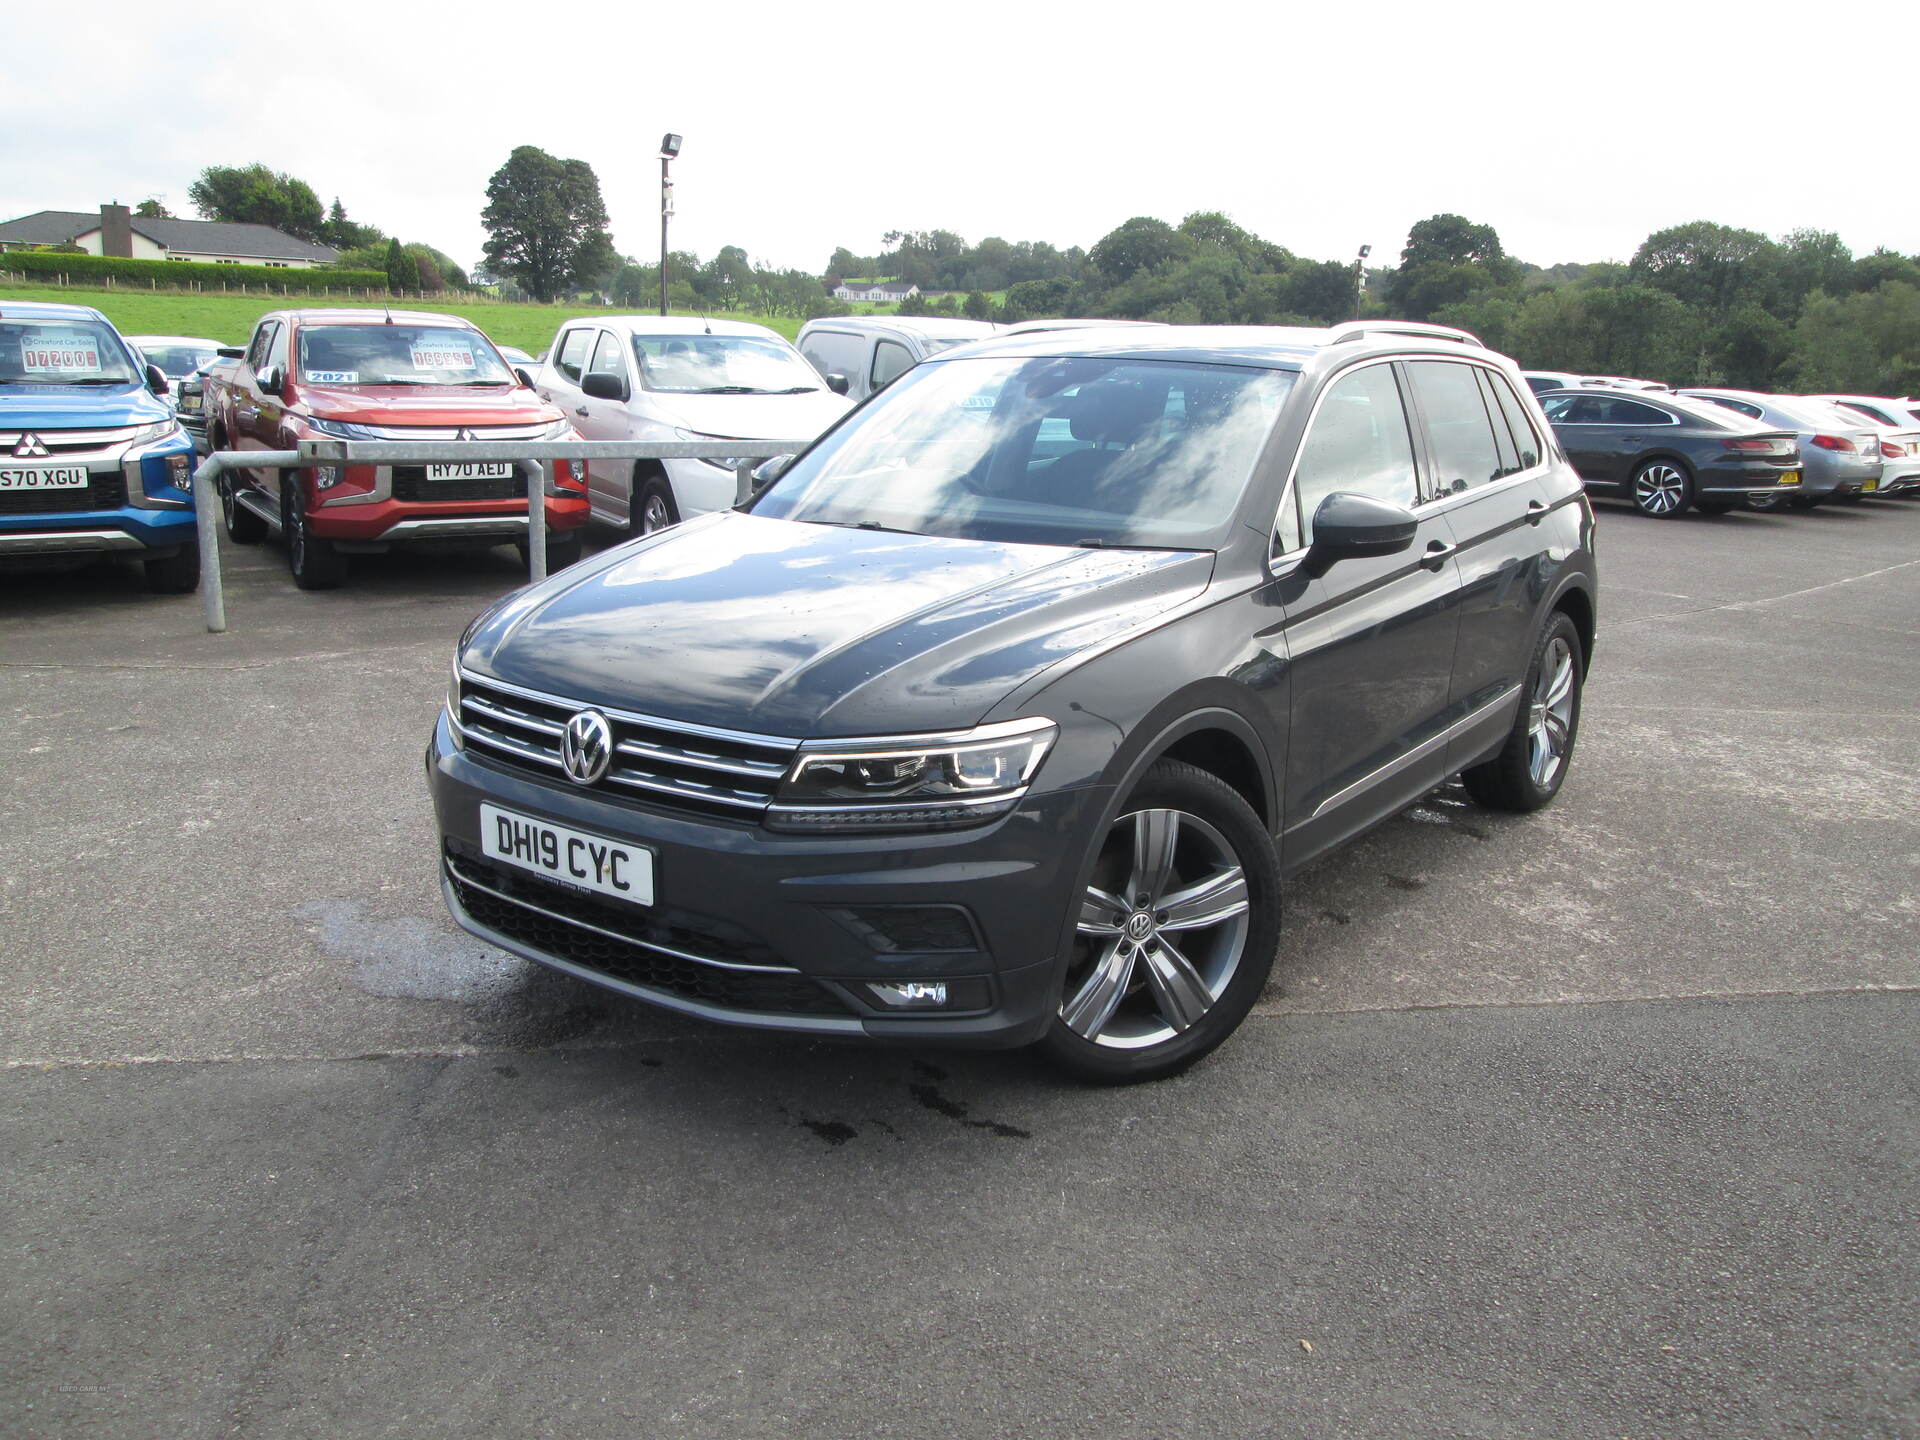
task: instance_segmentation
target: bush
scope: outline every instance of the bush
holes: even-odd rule
[[[387,277],[379,271],[289,268],[116,258],[91,255],[31,251],[0,254],[0,269],[37,275],[64,275],[77,278],[159,282],[163,285],[183,286],[196,283],[206,288],[232,287],[267,288],[289,293],[330,289],[386,289]]]

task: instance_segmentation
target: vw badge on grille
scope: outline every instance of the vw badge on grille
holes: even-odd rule
[[[579,785],[594,785],[604,776],[610,765],[613,749],[612,731],[606,717],[594,709],[577,712],[567,723],[561,738],[561,761],[568,778]]]
[[[30,431],[22,434],[12,452],[13,458],[46,458],[51,453],[39,436]]]

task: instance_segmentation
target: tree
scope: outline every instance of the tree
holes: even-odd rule
[[[985,321],[991,319],[994,307],[983,292],[976,290],[966,294],[962,314],[970,320]]]
[[[257,163],[246,167],[208,166],[189,188],[189,197],[201,215],[209,220],[267,225],[305,240],[319,242],[323,235],[326,214],[315,192],[305,182]]]
[[[1650,234],[1633,257],[1630,267],[1635,278],[1715,317],[1723,316],[1745,300],[1765,301],[1773,287],[1779,249],[1762,234],[1698,220]]]
[[[1518,265],[1505,256],[1496,231],[1489,225],[1474,223],[1458,215],[1442,212],[1412,225],[1388,294],[1389,301],[1406,318],[1425,320],[1443,307],[1461,304],[1482,290],[1510,283],[1518,278]]]
[[[159,197],[149,197],[139,202],[134,208],[133,213],[136,217],[154,219],[177,219],[166,207]]]
[[[421,289],[421,278],[417,262],[401,245],[398,239],[389,239],[385,260],[385,268],[389,289],[396,292]]]
[[[558,159],[532,145],[514,149],[506,163],[490,178],[482,224],[489,234],[483,250],[489,267],[518,281],[537,301],[550,302],[570,287],[613,274],[619,265],[596,175],[584,161]]]
[[[345,251],[383,245],[387,237],[378,227],[354,223],[348,217],[340,200],[336,195],[322,228],[322,241],[340,251]]]
[[[1173,260],[1183,259],[1191,252],[1193,240],[1162,221],[1151,217],[1133,217],[1111,231],[1092,247],[1088,257],[1092,265],[1110,285],[1120,285],[1142,271],[1150,271]]]

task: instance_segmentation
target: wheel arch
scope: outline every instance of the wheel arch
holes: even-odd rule
[[[1113,774],[1115,811],[1153,763],[1169,758],[1183,761],[1216,776],[1244,798],[1271,835],[1281,811],[1272,760],[1253,725],[1234,709],[1210,705],[1163,721],[1147,732],[1149,738],[1119,758]]]
[[[1590,668],[1596,637],[1597,619],[1592,595],[1585,586],[1577,581],[1569,581],[1553,598],[1547,609],[1548,616],[1555,612],[1565,613],[1574,625],[1581,644],[1581,661],[1583,670]]]

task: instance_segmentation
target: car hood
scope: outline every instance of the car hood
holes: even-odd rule
[[[944,539],[720,513],[620,547],[510,598],[478,622],[463,651],[463,663],[478,674],[572,700],[693,723],[796,738],[941,730],[971,726],[1024,681],[1065,658],[1145,623],[1205,588],[1213,568],[1212,552],[1105,550]]]
[[[852,406],[849,400],[828,390],[790,395],[698,395],[649,392],[647,397],[653,409],[669,422],[701,435],[740,439],[811,440],[840,418]]]
[[[150,424],[172,419],[172,407],[139,384],[122,387],[78,387],[63,384],[23,385],[0,387],[0,429],[43,428],[110,428]]]
[[[372,386],[349,388],[301,384],[288,405],[324,419],[350,423],[398,426],[500,426],[552,423],[562,418],[559,411],[526,388],[504,385],[491,389],[450,386]]]

